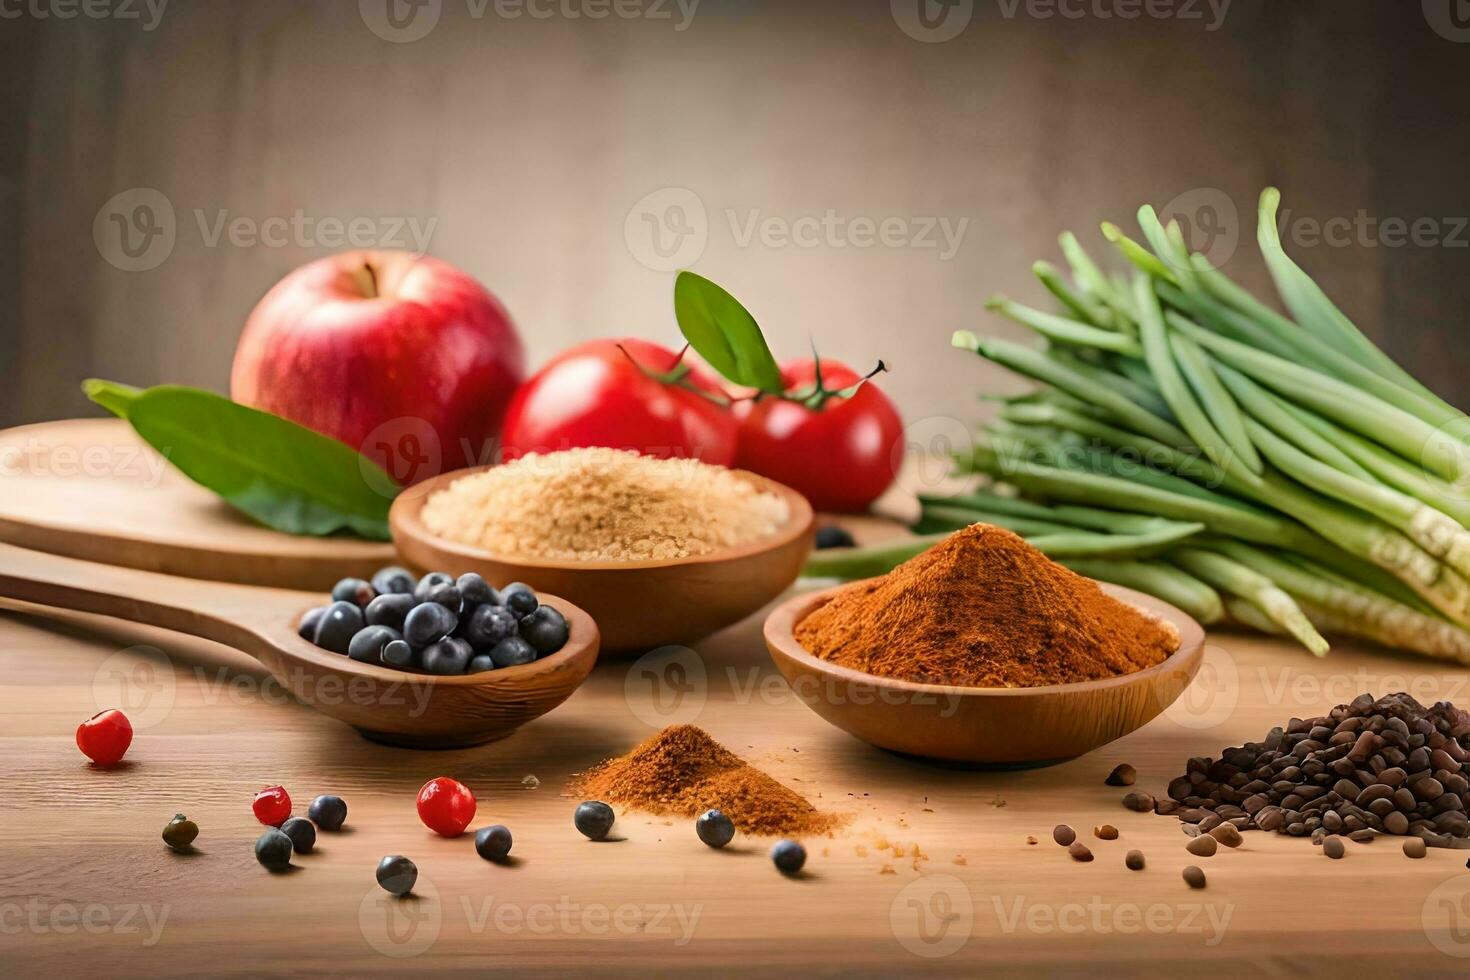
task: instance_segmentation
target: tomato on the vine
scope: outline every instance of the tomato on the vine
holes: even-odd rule
[[[787,398],[768,396],[736,404],[736,413],[740,420],[736,465],[774,479],[801,492],[817,511],[861,512],[889,487],[895,477],[903,428],[901,417],[892,403],[870,380],[848,396],[831,394],[811,400],[796,400],[812,392],[817,376],[815,360],[804,360],[783,364],[781,374]],[[821,360],[821,386],[830,394],[858,384],[862,377],[841,362]]]
[[[509,407],[501,438],[503,456],[509,461],[530,452],[550,452],[577,447],[600,446],[636,450],[644,454],[666,458],[696,458],[707,463],[729,466],[735,461],[737,424],[719,387],[702,371],[683,361],[678,353],[645,340],[594,340],[566,350],[549,362],[520,388]]]

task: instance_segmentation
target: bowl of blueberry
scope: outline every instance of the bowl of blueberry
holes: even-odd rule
[[[423,688],[426,703],[415,732],[375,731],[370,723],[358,726],[368,737],[397,744],[445,746],[471,744],[498,738],[560,703],[583,681],[595,663],[599,641],[597,626],[585,612],[556,597],[538,593],[521,582],[496,587],[474,572],[456,576],[436,570],[419,577],[396,565],[380,570],[369,580],[348,577],[336,583],[327,602],[303,612],[296,633],[321,651],[345,658],[344,673],[358,670],[399,672],[412,698]],[[469,699],[484,719],[473,732],[463,732],[464,708],[449,705]],[[445,710],[450,713],[449,726],[467,737],[445,740],[445,726],[435,723]]]

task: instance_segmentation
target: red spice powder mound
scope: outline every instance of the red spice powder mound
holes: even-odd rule
[[[1017,688],[1077,682],[1122,675],[1159,664],[1178,648],[1180,640],[1174,627],[1105,594],[1097,584],[1054,562],[1009,530],[979,523],[959,531],[884,576],[846,586],[796,624],[795,639],[814,656],[870,674],[904,680],[960,686]]]
[[[753,835],[826,834],[846,820],[845,816],[819,811],[803,797],[725,748],[698,727],[686,724],[670,726],[644,741],[624,756],[611,759],[572,780],[568,789],[574,794],[659,814],[671,814],[694,817],[711,808],[723,811],[740,831]]]

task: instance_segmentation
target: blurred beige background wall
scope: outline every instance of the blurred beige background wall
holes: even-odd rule
[[[977,416],[977,389],[1014,390],[1018,383],[947,347],[956,326],[1019,334],[980,308],[991,291],[1039,299],[1028,268],[1036,257],[1056,258],[1055,233],[1071,227],[1100,252],[1099,219],[1127,222],[1148,201],[1192,218],[1225,268],[1258,288],[1267,282],[1253,246],[1255,194],[1268,182],[1281,185],[1291,217],[1288,247],[1364,327],[1425,380],[1463,405],[1470,401],[1461,330],[1470,300],[1470,181],[1469,24],[1451,19],[1455,2],[1200,0],[1015,0],[683,1],[649,0],[372,0],[128,3],[63,18],[61,0],[28,0],[0,20],[0,341],[5,352],[0,421],[11,423],[89,413],[75,383],[93,373],[136,383],[178,381],[225,389],[236,335],[253,302],[290,267],[336,249],[350,229],[363,241],[419,247],[471,270],[502,297],[521,326],[535,364],[579,338],[633,332],[675,344],[669,269],[685,264],[727,285],[756,312],[780,357],[801,356],[813,337],[824,353],[864,366],[880,356],[893,367],[884,383],[909,415]]]

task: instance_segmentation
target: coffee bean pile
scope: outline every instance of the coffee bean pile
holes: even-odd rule
[[[1168,799],[1155,802],[1155,812],[1177,815],[1188,831],[1207,835],[1222,824],[1312,838],[1317,844],[1337,834],[1362,842],[1382,833],[1411,836],[1431,847],[1470,847],[1470,819],[1466,812],[1470,789],[1466,763],[1470,761],[1470,715],[1445,701],[1426,709],[1406,693],[1395,693],[1376,700],[1367,693],[1317,719],[1292,718],[1286,726],[1272,729],[1263,741],[1225,750],[1219,759],[1190,758],[1185,773],[1168,783]],[[1124,804],[1139,810],[1147,794],[1130,793]]]

